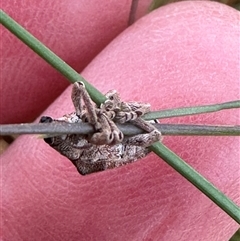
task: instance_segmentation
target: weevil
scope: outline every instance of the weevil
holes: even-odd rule
[[[80,174],[84,175],[118,167],[131,163],[146,156],[150,151],[148,147],[152,144],[162,139],[161,133],[149,122],[142,119],[141,116],[150,111],[150,104],[135,102],[122,102],[119,95],[115,90],[109,91],[106,95],[106,101],[98,107],[91,99],[87,91],[83,82],[77,82],[73,84],[71,97],[76,112],[68,114],[56,119],[48,116],[41,117],[40,122],[45,123],[59,122],[76,123],[86,122],[92,125],[95,133],[86,135],[76,134],[70,134],[44,138],[45,142],[49,144],[53,148],[66,157],[75,165]],[[116,123],[125,123],[130,122],[136,125],[146,131],[146,133],[133,136],[124,136],[122,132],[117,128]]]

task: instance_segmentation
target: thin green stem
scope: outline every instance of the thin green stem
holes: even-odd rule
[[[86,88],[94,102],[99,105],[106,100],[105,96],[101,94],[98,90],[86,81],[83,77],[67,64],[60,58],[25,29],[21,26],[9,16],[2,10],[0,10],[0,23],[4,26],[30,48],[47,62],[58,71],[68,79],[69,81],[73,83],[77,81],[81,81],[85,83]]]
[[[129,16],[128,25],[128,26],[132,25],[135,21],[136,13],[138,5],[139,0],[132,0],[130,12]]]
[[[226,196],[221,192],[213,185],[202,176],[198,173],[190,166],[174,153],[161,143],[160,144],[159,142],[154,144],[149,148],[153,151],[166,162],[189,181],[196,187],[201,191],[215,203],[230,216],[238,223],[240,224],[240,208]]]
[[[169,4],[168,0],[152,0],[151,5],[149,7],[149,12],[150,12],[162,6],[167,4],[168,2]]]
[[[240,108],[240,101],[238,100],[235,101],[227,102],[217,104],[209,105],[205,105],[194,107],[186,107],[182,108],[170,109],[158,111],[153,111],[146,114],[142,117],[146,120],[160,119],[167,118],[177,117],[190,115],[203,114],[213,112],[215,112],[228,109],[236,108]]]
[[[240,230],[239,228],[229,240],[230,241],[239,241],[240,239]]]
[[[235,3],[237,4],[235,4],[231,6],[239,11],[240,11],[240,3]]]
[[[15,124],[10,124],[0,125],[0,135],[4,136],[8,135],[23,134],[51,134],[52,136],[61,134],[80,134],[84,135],[94,132],[93,126],[87,123],[81,123],[73,124],[63,122],[59,123],[37,123]],[[183,135],[208,136],[240,136],[240,126],[210,126],[200,125],[166,124],[152,124],[165,136]],[[125,124],[117,124],[118,128],[122,131],[124,135],[129,136],[137,135],[145,132],[136,126],[130,123]]]

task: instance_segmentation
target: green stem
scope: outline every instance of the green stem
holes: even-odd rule
[[[136,13],[138,5],[139,0],[132,0],[130,12],[129,16],[128,25],[128,26],[132,25],[135,21]]]
[[[240,230],[239,228],[229,240],[230,241],[239,241],[240,239]]]
[[[226,102],[218,104],[209,105],[205,105],[194,107],[186,107],[182,108],[170,109],[158,111],[153,111],[146,114],[145,114],[143,118],[146,120],[160,119],[167,118],[177,117],[191,115],[199,114],[203,114],[212,112],[216,112],[222,110],[236,108],[240,108],[240,102],[239,100],[235,100],[237,101]]]
[[[0,125],[0,135],[2,136],[20,134],[51,134],[52,136],[60,134],[81,134],[83,135],[92,133],[94,130],[91,124],[85,123],[76,123],[78,124],[61,122],[59,123],[44,123],[46,124],[38,123],[12,124],[8,124]],[[215,126],[195,125],[173,124],[161,124],[152,124],[165,136],[183,135],[214,136],[240,136],[240,126]],[[122,131],[124,135],[129,136],[137,135],[145,132],[136,126],[130,123],[126,123],[124,124],[117,124],[117,127]]]
[[[86,81],[83,77],[67,64],[60,58],[25,29],[21,26],[9,16],[2,10],[0,10],[0,23],[16,36],[30,48],[47,62],[58,71],[63,75],[71,82],[73,83],[77,81],[82,81],[85,85],[87,90],[93,101],[99,105],[105,101],[105,96],[101,94],[98,90]]]
[[[202,176],[198,173],[190,166],[174,153],[161,143],[158,143],[160,142],[154,144],[149,148],[153,151],[166,162],[189,181],[196,187],[201,191],[215,203],[230,216],[237,222],[240,224],[240,208],[226,196],[221,192],[213,185],[209,182]]]

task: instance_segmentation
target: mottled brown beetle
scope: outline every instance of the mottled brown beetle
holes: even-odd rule
[[[111,91],[106,94],[107,99],[99,108],[93,103],[82,82],[75,82],[73,86],[71,97],[75,108],[75,112],[56,119],[46,116],[41,117],[40,123],[60,122],[75,123],[87,122],[94,126],[94,133],[88,135],[72,134],[43,138],[48,144],[60,153],[68,158],[77,168],[79,173],[83,175],[110,169],[131,163],[145,156],[150,152],[148,147],[155,142],[161,140],[161,133],[149,122],[142,120],[141,116],[150,111],[150,105],[136,102],[122,102],[119,97],[117,91]],[[124,123],[129,121],[138,126],[147,132],[146,134],[141,134],[129,137],[124,137],[123,133],[118,129],[115,123]]]

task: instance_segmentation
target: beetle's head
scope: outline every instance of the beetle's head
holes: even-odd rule
[[[53,119],[51,117],[47,116],[42,116],[39,122],[40,123],[52,123],[53,121]],[[47,137],[47,135],[44,136],[44,141],[50,145],[53,143],[53,137]]]

